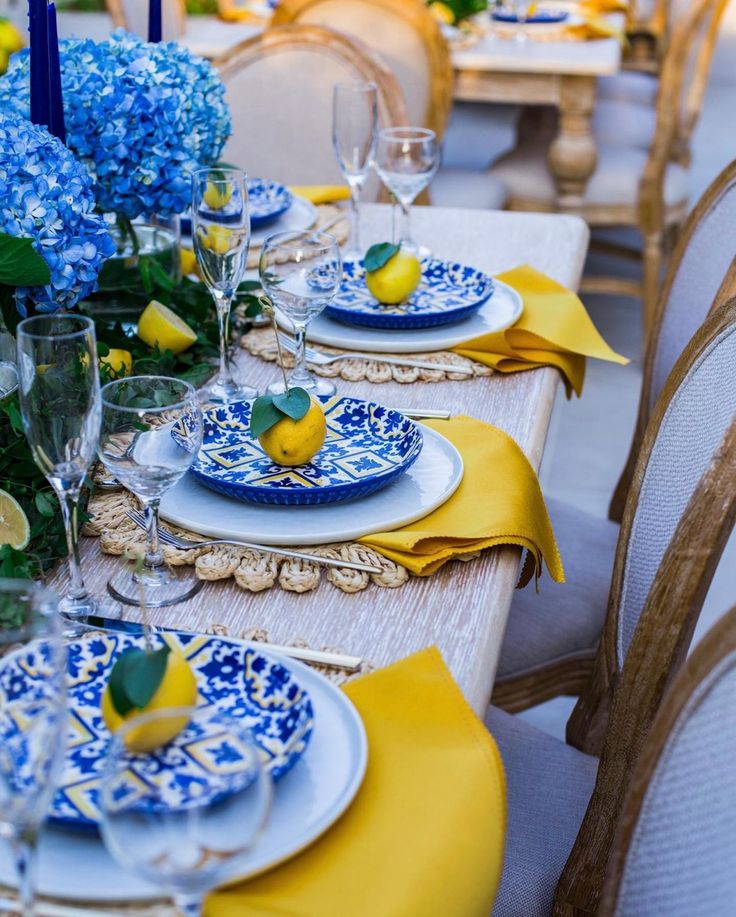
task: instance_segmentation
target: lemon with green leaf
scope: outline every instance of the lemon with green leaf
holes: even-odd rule
[[[325,440],[327,428],[321,403],[316,398],[311,398],[305,390],[295,387],[280,395],[262,396],[255,400],[251,413],[250,432],[258,440],[265,453],[277,464],[291,466],[306,464],[319,452]]]
[[[364,259],[365,277],[368,290],[382,304],[398,304],[409,298],[421,281],[421,263],[414,255],[401,250],[400,246],[389,243],[379,243],[368,249]]]

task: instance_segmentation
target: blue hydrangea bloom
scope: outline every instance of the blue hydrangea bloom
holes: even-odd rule
[[[71,308],[96,289],[98,274],[103,263],[116,249],[101,215],[95,211],[93,183],[86,169],[63,144],[46,130],[13,113],[3,111],[0,105],[0,232],[17,237],[31,237],[35,249],[49,265],[52,283],[44,287],[16,288],[16,302],[19,312],[25,317],[29,303],[34,303],[37,311],[48,312]]]
[[[151,44],[119,29],[107,41],[71,40],[61,42],[60,50],[68,147],[84,162],[94,179],[99,209],[133,218],[141,214],[171,215],[185,211],[191,199],[191,171],[217,161],[230,132],[230,118],[222,82],[214,66],[173,42]],[[29,112],[29,52],[25,50],[13,55],[7,74],[0,79],[0,108],[10,108],[27,117]]]

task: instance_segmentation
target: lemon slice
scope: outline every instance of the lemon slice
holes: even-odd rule
[[[191,347],[197,341],[197,336],[190,326],[169,308],[156,300],[152,300],[147,306],[140,317],[137,330],[138,337],[151,347],[158,345],[160,349],[164,350],[168,349],[177,354]]]
[[[0,489],[0,545],[7,544],[18,550],[23,550],[28,544],[30,537],[30,528],[27,516],[17,501],[6,491]]]

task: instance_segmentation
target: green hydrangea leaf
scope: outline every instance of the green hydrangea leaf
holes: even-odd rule
[[[309,395],[305,390],[299,387],[294,387],[284,393],[273,396],[273,405],[284,414],[297,421],[303,418],[309,410],[311,403]]]
[[[43,258],[34,249],[30,238],[20,238],[0,233],[0,285],[13,287],[22,286],[37,286],[49,284],[51,279],[49,266]]]
[[[387,264],[389,260],[399,252],[401,246],[391,243],[385,242],[372,245],[368,250],[364,258],[364,267],[367,273],[371,273],[378,270]]]

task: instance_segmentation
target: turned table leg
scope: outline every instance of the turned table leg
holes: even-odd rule
[[[557,189],[557,205],[560,210],[575,211],[580,209],[587,181],[596,168],[597,152],[591,128],[591,121],[596,95],[596,77],[568,75],[561,77],[559,107],[559,133],[549,148],[548,161]]]

